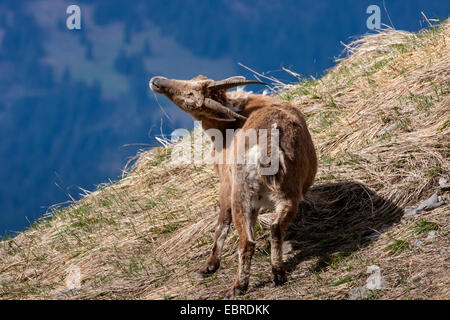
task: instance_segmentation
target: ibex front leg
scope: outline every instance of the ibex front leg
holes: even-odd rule
[[[232,221],[231,210],[225,206],[221,206],[218,220],[214,237],[214,242],[211,253],[205,264],[198,272],[203,275],[207,275],[215,272],[219,268],[223,247],[225,241]]]

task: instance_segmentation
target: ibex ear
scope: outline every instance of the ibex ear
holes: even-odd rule
[[[199,75],[191,79],[192,80],[196,81],[201,80],[206,80],[210,79],[203,75]]]

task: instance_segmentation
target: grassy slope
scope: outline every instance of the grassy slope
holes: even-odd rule
[[[385,289],[371,292],[368,298],[395,299],[450,298],[448,269],[449,257],[449,205],[444,206],[415,218],[402,218],[402,208],[416,205],[435,191],[440,177],[449,178],[450,88],[450,20],[437,28],[415,34],[391,31],[365,37],[346,48],[351,54],[319,80],[305,80],[294,86],[285,87],[280,94],[281,99],[290,100],[302,110],[307,118],[320,159],[320,165],[316,182],[289,231],[285,258],[291,274],[289,282],[281,288],[271,288],[267,223],[268,217],[263,215],[257,229],[257,245],[249,291],[243,298],[292,299],[346,299],[350,289],[364,284],[368,276],[365,272],[368,265],[377,264],[388,284]],[[210,166],[172,165],[169,160],[170,146],[142,152],[130,173],[119,181],[103,186],[67,208],[57,210],[14,238],[0,243],[0,299],[81,298],[147,299],[180,298],[220,298],[235,276],[237,235],[233,229],[227,241],[221,269],[208,279],[196,279],[194,271],[206,258],[211,244],[218,205],[216,176]],[[82,279],[81,290],[65,291],[65,281],[74,265],[79,268]],[[433,240],[425,240],[430,229],[437,232]],[[423,241],[422,248],[412,246],[415,239]]]

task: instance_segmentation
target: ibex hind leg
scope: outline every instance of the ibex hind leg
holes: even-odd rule
[[[287,281],[287,277],[282,258],[283,253],[282,250],[285,233],[288,226],[292,219],[296,216],[298,208],[298,201],[287,200],[279,197],[277,197],[275,208],[276,215],[271,225],[271,265],[273,281],[275,286],[282,285]]]
[[[250,276],[251,262],[255,250],[254,229],[257,213],[243,209],[241,203],[236,202],[233,206],[232,213],[233,211],[233,222],[239,235],[238,252],[238,266],[235,279],[232,288],[228,291],[227,296],[232,297],[243,294],[247,291]]]
[[[224,244],[232,221],[231,209],[221,209],[218,220],[214,237],[214,243],[209,257],[204,265],[199,269],[199,273],[204,276],[214,273],[219,267]]]

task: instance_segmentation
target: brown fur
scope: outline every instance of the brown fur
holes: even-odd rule
[[[276,286],[282,284],[287,280],[282,260],[282,244],[287,226],[297,213],[299,203],[313,183],[317,168],[317,159],[313,143],[305,121],[300,111],[289,103],[281,101],[273,97],[258,95],[250,95],[244,98],[231,99],[225,91],[209,91],[208,86],[214,81],[200,76],[189,81],[169,80],[164,78],[152,79],[150,86],[155,91],[164,94],[182,109],[201,121],[204,130],[218,129],[224,138],[223,145],[216,145],[213,151],[214,157],[225,157],[231,153],[236,160],[237,152],[229,141],[225,141],[226,129],[238,130],[234,137],[233,142],[249,129],[267,129],[268,133],[275,124],[279,130],[279,148],[282,156],[279,170],[274,176],[259,176],[253,172],[244,164],[232,163],[214,164],[219,177],[220,212],[215,233],[215,239],[211,253],[205,264],[199,271],[203,275],[215,272],[219,267],[223,245],[231,223],[233,223],[239,235],[239,243],[238,247],[239,263],[235,281],[228,295],[233,296],[244,292],[248,289],[251,259],[256,247],[253,233],[258,213],[265,209],[274,210],[276,215],[271,227],[271,260],[273,279]],[[248,119],[229,122],[217,120],[218,114],[201,105],[205,98],[212,98],[224,105],[239,106],[239,114]],[[253,146],[247,141],[243,151],[247,154]],[[270,149],[270,136],[269,134],[267,156],[276,151]],[[155,86],[152,81],[160,85]]]

